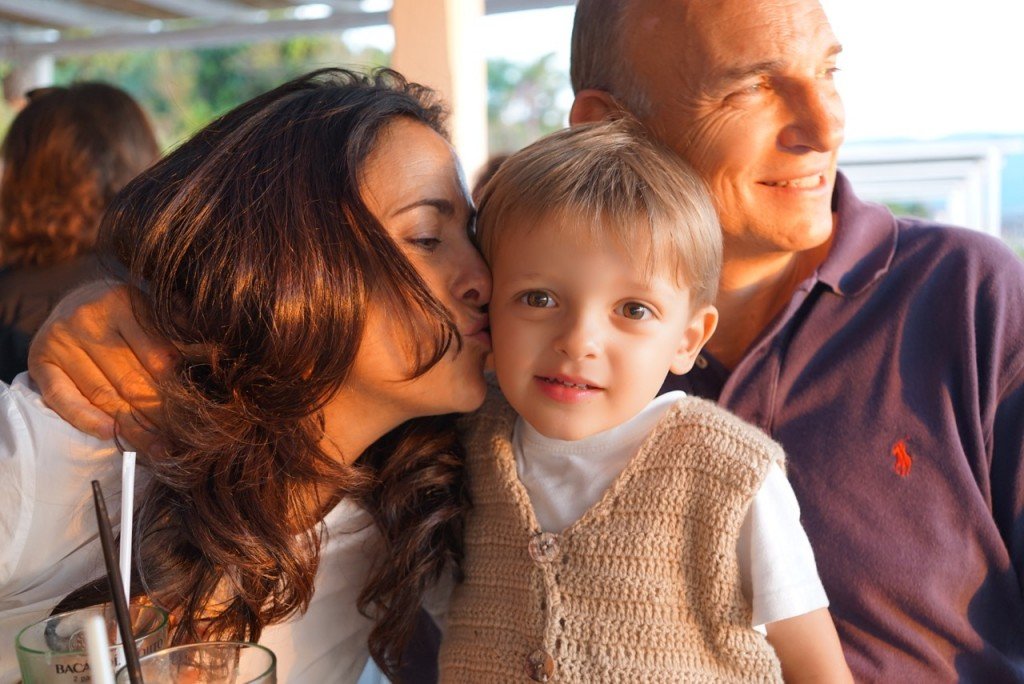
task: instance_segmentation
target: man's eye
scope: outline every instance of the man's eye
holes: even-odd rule
[[[531,291],[523,295],[521,299],[527,306],[538,308],[548,308],[554,306],[554,300],[548,293],[541,291]]]
[[[651,310],[645,305],[637,302],[628,302],[621,306],[621,312],[624,317],[631,320],[643,320],[650,317],[652,314]]]
[[[771,84],[765,80],[761,80],[742,86],[732,93],[733,96],[744,96],[757,95],[769,91],[771,88]]]

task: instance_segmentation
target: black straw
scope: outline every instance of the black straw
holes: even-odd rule
[[[93,479],[92,484],[94,501],[108,583],[125,654],[128,677],[131,684],[144,684],[135,639],[132,631],[128,604],[124,593],[119,564],[115,555],[113,535],[100,483]]]

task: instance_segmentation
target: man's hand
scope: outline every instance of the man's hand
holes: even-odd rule
[[[29,373],[40,389],[44,401],[63,418],[82,431],[104,439],[113,438],[116,421],[118,435],[134,446],[145,449],[155,440],[150,425],[159,423],[160,405],[156,382],[170,371],[178,357],[176,350],[164,341],[151,338],[141,328],[133,316],[126,287],[98,281],[74,290],[60,302],[34,338],[29,355]]]

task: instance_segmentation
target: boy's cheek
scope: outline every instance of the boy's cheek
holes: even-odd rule
[[[492,306],[488,311],[492,341],[492,356],[503,362],[519,346],[519,342],[523,329],[521,322],[515,320],[515,316],[511,314],[507,306]]]

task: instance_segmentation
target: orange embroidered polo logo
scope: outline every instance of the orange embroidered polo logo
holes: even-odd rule
[[[913,461],[913,457],[907,449],[907,445],[905,440],[901,439],[892,447],[892,454],[895,460],[894,467],[894,471],[901,477],[906,477],[910,472]]]

